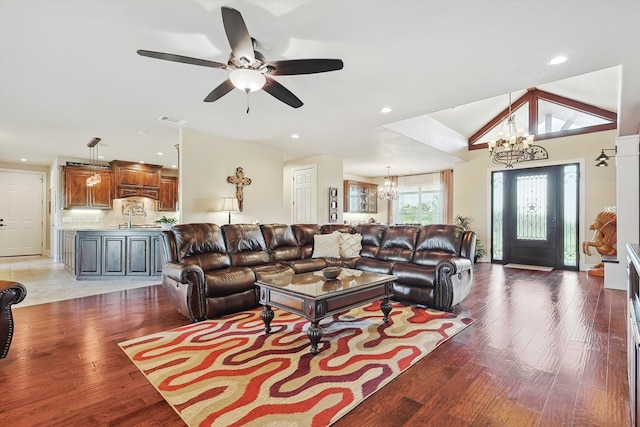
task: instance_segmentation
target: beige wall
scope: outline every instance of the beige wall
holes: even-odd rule
[[[236,167],[243,167],[246,176],[252,180],[251,185],[244,187],[244,211],[231,213],[232,223],[251,223],[256,221],[262,223],[284,222],[282,209],[283,203],[283,154],[281,150],[247,142],[216,137],[195,130],[181,129],[181,140],[179,192],[181,211],[181,222],[186,223],[200,222],[227,223],[228,217],[227,212],[220,212],[223,197],[235,197],[235,186],[227,182],[227,177],[235,174]]]
[[[608,131],[542,141],[535,143],[546,148],[549,154],[549,160],[528,162],[517,166],[532,167],[579,162],[581,170],[580,223],[579,243],[592,240],[592,232],[588,228],[598,213],[604,211],[607,206],[616,206],[615,162],[611,162],[608,168],[596,168],[594,159],[599,155],[602,148],[614,148],[617,131]],[[456,164],[454,171],[454,215],[471,216],[474,221],[472,225],[489,253],[490,249],[490,182],[491,172],[495,170],[504,170],[502,166],[491,163],[486,149],[471,151],[469,161]],[[588,257],[582,254],[580,265],[582,269],[600,262],[600,256],[592,250],[592,256]]]

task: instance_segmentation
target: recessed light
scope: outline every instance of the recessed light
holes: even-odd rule
[[[393,110],[389,107],[384,107],[379,111],[384,114],[389,113]]]
[[[188,121],[177,118],[169,116],[160,116],[159,120],[164,122],[176,125],[183,126],[187,123],[187,122]]]
[[[25,158],[21,158],[20,160],[21,162],[25,162],[28,160]]]
[[[291,137],[293,139],[298,139],[300,136],[297,134],[292,134]]]
[[[140,164],[144,164],[146,162],[142,161],[139,161]]]
[[[158,152],[157,155],[162,156],[163,154],[163,152]]]
[[[104,156],[100,155],[97,157],[100,159],[104,159]]]
[[[558,55],[550,60],[548,63],[548,65],[556,65],[564,63],[568,59],[566,56],[562,55]]]
[[[138,133],[141,135],[145,136],[148,135],[148,132],[144,131],[139,131]]]
[[[177,166],[176,165],[172,165],[172,168],[177,168]]]

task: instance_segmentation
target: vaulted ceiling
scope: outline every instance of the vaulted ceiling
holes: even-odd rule
[[[640,2],[634,0],[574,2],[508,1],[319,0],[219,1],[212,0],[118,1],[88,0],[0,0],[0,162],[49,165],[55,156],[88,158],[87,141],[101,136],[101,153],[106,160],[121,159],[169,165],[177,163],[178,126],[157,120],[163,115],[187,121],[186,126],[206,132],[217,138],[232,138],[282,148],[285,160],[321,154],[343,157],[345,173],[365,176],[385,176],[387,164],[398,175],[439,170],[465,157],[456,140],[465,140],[507,104],[507,93],[523,93],[526,88],[536,87],[618,112],[620,134],[637,134],[640,118],[640,57],[638,53]],[[144,58],[136,54],[137,49],[157,50],[226,63],[230,50],[222,24],[220,6],[230,6],[240,11],[259,49],[268,59],[341,58],[345,69],[323,74],[278,77],[278,81],[304,101],[302,108],[292,109],[262,91],[250,94],[251,112],[246,114],[247,95],[237,90],[210,104],[201,100],[228,76],[228,71]],[[447,136],[418,141],[426,117],[446,126]],[[568,61],[558,66],[546,65],[557,54],[568,55]],[[417,130],[404,121],[417,118]],[[381,107],[391,107],[391,113],[381,114]]]

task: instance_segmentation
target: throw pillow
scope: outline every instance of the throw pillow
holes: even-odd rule
[[[357,234],[340,233],[340,256],[343,258],[351,258],[360,256],[360,253],[362,249],[362,234]]]
[[[314,235],[314,247],[313,251],[312,258],[324,257],[335,258],[340,258],[340,253],[339,234],[332,233],[330,234],[324,234]]]

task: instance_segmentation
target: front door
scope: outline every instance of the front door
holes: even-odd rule
[[[16,171],[0,171],[0,256],[42,255],[43,208],[43,175],[39,173]]]
[[[557,257],[557,220],[559,216],[557,194],[555,182],[556,170],[552,168],[539,168],[532,170],[513,171],[510,175],[507,215],[508,262],[513,263],[555,267],[555,261]]]
[[[505,171],[494,173],[493,236],[493,247],[501,247],[502,256],[497,258],[494,249],[494,259],[506,263],[524,264],[567,269],[577,269],[578,184],[578,166],[574,164]],[[500,174],[504,182],[501,186],[496,187],[496,174]],[[495,201],[501,197],[500,204]]]

